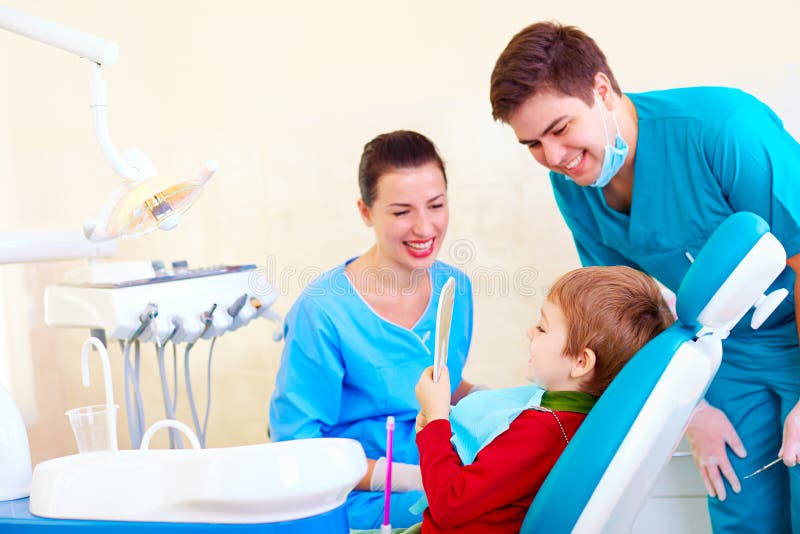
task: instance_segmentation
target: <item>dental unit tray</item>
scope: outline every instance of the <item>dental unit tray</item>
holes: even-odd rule
[[[251,264],[246,265],[230,266],[214,266],[206,268],[191,269],[180,270],[144,278],[129,280],[93,282],[89,281],[72,281],[66,280],[60,285],[75,287],[104,288],[109,289],[148,285],[181,280],[186,280],[251,270],[256,269],[256,265]]]
[[[101,329],[112,339],[163,343],[169,340],[175,343],[192,343],[201,338],[210,339],[241,327],[256,317],[263,316],[280,324],[281,318],[269,309],[277,297],[277,292],[255,265],[224,266],[196,269],[188,269],[184,262],[177,262],[174,271],[155,271],[149,262],[97,263],[66,275],[63,283],[45,289],[45,321],[49,326]],[[273,338],[280,339],[277,329]]]

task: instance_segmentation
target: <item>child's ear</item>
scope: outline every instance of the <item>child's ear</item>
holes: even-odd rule
[[[362,199],[359,198],[357,201],[357,205],[359,213],[363,221],[367,227],[372,227],[371,213],[369,208]]]
[[[584,377],[593,371],[596,363],[596,354],[591,348],[585,348],[573,359],[573,363],[570,375],[571,378],[579,378]]]

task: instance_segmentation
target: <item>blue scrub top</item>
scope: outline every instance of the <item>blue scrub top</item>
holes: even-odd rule
[[[676,293],[690,263],[689,255],[696,256],[711,234],[728,215],[740,211],[751,211],[765,219],[786,250],[788,258],[800,252],[800,146],[783,127],[781,120],[763,103],[740,90],[710,87],[697,87],[626,95],[634,102],[638,116],[638,137],[634,165],[634,181],[631,213],[624,214],[608,207],[601,189],[578,186],[560,174],[551,172],[551,182],[559,208],[574,238],[583,265],[626,265],[643,270]],[[751,331],[748,320],[741,321],[726,344],[726,357],[745,352],[747,343],[758,341],[765,347],[785,348],[798,345],[794,318],[793,271],[787,267],[773,287],[786,287],[791,294],[759,331]]]
[[[432,292],[427,308],[416,324],[409,330],[378,316],[355,289],[345,273],[345,264],[336,267],[309,285],[294,304],[285,321],[285,344],[270,407],[270,432],[272,441],[317,437],[345,437],[359,440],[368,458],[376,459],[386,454],[386,417],[393,414],[396,422],[393,449],[394,461],[418,464],[419,459],[415,441],[415,418],[420,408],[413,390],[423,370],[433,364],[434,338],[438,300],[441,288],[450,276],[455,277],[455,297],[449,344],[448,365],[453,392],[460,383],[471,340],[473,321],[473,300],[470,280],[462,271],[436,260],[430,269]]]

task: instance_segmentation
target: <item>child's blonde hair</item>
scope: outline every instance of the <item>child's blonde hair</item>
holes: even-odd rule
[[[629,359],[649,341],[674,322],[674,318],[663,298],[660,288],[652,278],[632,268],[621,266],[609,267],[587,267],[570,271],[558,279],[550,290],[547,298],[560,307],[567,321],[567,339],[564,351],[565,356],[573,357],[586,348],[593,350],[596,356],[594,372],[581,386],[582,391],[597,396],[601,394]]]

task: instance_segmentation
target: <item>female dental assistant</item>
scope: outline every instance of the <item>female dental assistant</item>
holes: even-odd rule
[[[570,227],[583,265],[627,265],[643,270],[676,292],[693,258],[720,223],[735,211],[752,211],[765,219],[788,253],[788,266],[772,287],[786,287],[792,293],[757,332],[752,330],[746,317],[723,344],[724,354],[720,370],[686,430],[696,462],[707,488],[714,531],[800,532],[800,471],[779,466],[740,483],[740,478],[780,455],[790,468],[800,460],[800,355],[794,295],[797,288],[795,272],[800,269],[800,146],[785,130],[780,120],[766,105],[739,90],[705,87],[623,95],[598,45],[578,28],[538,22],[516,34],[499,58],[492,75],[491,96],[494,117],[510,124],[519,140],[540,164],[550,169],[550,179],[559,209]]]
[[[413,391],[421,372],[432,363],[437,305],[440,291],[449,277],[455,278],[456,291],[450,336],[448,366],[453,385],[452,402],[456,402],[474,387],[461,378],[471,339],[473,315],[471,284],[464,272],[435,260],[445,236],[449,217],[444,164],[431,141],[416,132],[398,131],[378,136],[365,146],[359,169],[360,198],[356,204],[364,223],[375,230],[375,243],[366,253],[332,269],[310,284],[294,304],[285,321],[285,344],[270,407],[270,434],[273,441],[317,437],[348,437],[360,441],[368,459],[368,473],[347,499],[350,528],[378,528],[382,522],[387,415],[396,417],[393,454],[391,524],[398,528],[420,522],[422,517],[407,510],[423,496],[414,428],[419,406]]]

